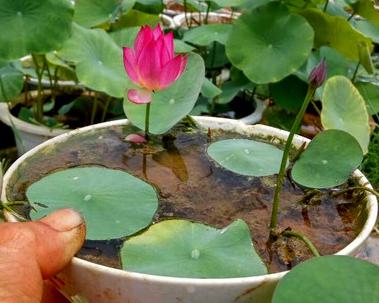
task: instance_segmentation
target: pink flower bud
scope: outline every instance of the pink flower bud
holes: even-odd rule
[[[142,136],[138,134],[129,134],[125,139],[125,141],[127,141],[131,143],[138,144],[142,144],[147,142],[145,138],[145,137]]]
[[[312,70],[308,78],[309,84],[317,88],[318,87],[319,87],[322,85],[326,78],[327,72],[327,68],[326,64],[325,59],[322,59],[320,63]]]
[[[123,47],[124,57],[124,63],[125,69],[130,79],[143,90],[137,89],[127,93],[130,101],[138,104],[151,102],[151,93],[154,91],[159,91],[168,87],[178,79],[184,71],[187,63],[187,56],[181,55],[174,56],[174,48],[173,33],[171,32],[165,35],[159,25],[153,29],[148,26],[142,27],[137,36],[133,48]]]

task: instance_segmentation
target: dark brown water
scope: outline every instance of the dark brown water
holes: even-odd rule
[[[154,137],[147,147],[134,146],[124,140],[126,135],[135,131],[129,127],[111,127],[82,134],[56,146],[46,148],[21,167],[10,184],[14,184],[12,188],[6,188],[9,200],[24,201],[26,188],[32,183],[51,172],[65,168],[83,165],[100,165],[110,168],[125,170],[155,186],[159,193],[159,208],[153,220],[157,221],[169,218],[182,218],[204,223],[220,228],[224,227],[237,219],[242,219],[249,225],[256,248],[272,272],[285,270],[311,256],[308,250],[302,243],[295,240],[283,238],[268,246],[269,225],[275,180],[275,176],[263,177],[245,177],[223,169],[213,162],[206,153],[208,142],[228,138],[242,138],[238,133],[212,131],[211,139],[206,132],[194,131],[185,127],[183,131],[164,136]],[[313,198],[307,206],[298,202],[303,196],[305,192],[287,179],[283,190],[280,219],[280,226],[284,228],[290,227],[294,230],[301,232],[309,237],[322,254],[331,254],[343,248],[356,236],[363,218],[363,209],[360,197],[353,199],[347,195],[333,198],[327,193],[318,198]],[[118,249],[122,242],[118,240],[109,241],[87,241],[78,256],[88,260],[114,267],[120,267]]]

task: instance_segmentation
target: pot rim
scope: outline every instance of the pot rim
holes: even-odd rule
[[[138,280],[164,284],[168,283],[180,285],[226,285],[247,284],[272,280],[278,280],[285,275],[288,271],[280,272],[257,276],[233,278],[214,278],[210,279],[174,277],[156,275],[125,271],[121,269],[117,269],[94,263],[74,257],[71,263],[78,266],[107,274]],[[288,132],[279,129],[264,125],[247,125],[237,120],[222,118],[194,116],[195,121],[199,122],[201,127],[205,129],[209,127],[236,130],[241,133],[249,135],[260,134],[262,137],[262,131],[273,137],[272,143],[277,140],[285,140],[288,136]],[[6,190],[10,176],[14,173],[20,164],[29,157],[50,144],[66,141],[68,138],[77,134],[97,129],[113,126],[121,126],[129,123],[127,119],[122,119],[88,126],[74,130],[49,140],[39,145],[26,153],[16,160],[4,175],[3,186],[1,194],[2,201],[7,201],[6,196]],[[378,211],[378,203],[376,197],[370,193],[366,193],[367,207],[367,216],[366,221],[356,238],[341,250],[335,253],[335,255],[348,255],[354,253],[363,243],[369,236],[376,222]],[[354,170],[353,175],[362,185],[372,189],[371,185],[364,175],[358,170]],[[299,148],[304,142],[308,144],[310,140],[295,134],[293,145]],[[7,221],[12,222],[17,222],[16,218],[10,213],[5,211],[4,214]]]

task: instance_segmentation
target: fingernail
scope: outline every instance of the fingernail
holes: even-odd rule
[[[65,232],[70,231],[78,227],[84,223],[84,220],[82,216],[76,211],[72,209],[63,209],[55,212],[41,219],[40,221],[48,225],[52,228],[60,232]]]

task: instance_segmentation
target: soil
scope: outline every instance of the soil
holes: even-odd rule
[[[147,146],[136,146],[124,141],[125,136],[138,130],[129,127],[113,127],[81,134],[53,147],[47,147],[36,155],[26,164],[21,166],[9,184],[14,184],[12,188],[7,188],[7,195],[10,201],[24,201],[27,186],[54,171],[81,165],[98,165],[126,171],[152,184],[159,192],[159,208],[154,218],[155,222],[169,218],[180,218],[204,223],[221,229],[236,219],[242,219],[249,225],[255,247],[267,265],[271,273],[289,269],[298,263],[312,256],[306,246],[297,240],[282,237],[273,243],[269,242],[269,224],[276,176],[260,177],[250,177],[242,176],[226,170],[215,163],[206,153],[208,142],[229,138],[240,138],[245,136],[231,132],[213,131],[209,134],[183,126],[181,132],[175,130],[169,135],[153,137]],[[306,191],[287,179],[281,197],[280,227],[285,228],[289,227],[308,236],[323,255],[332,254],[346,246],[358,233],[364,219],[363,200],[360,196],[342,195],[334,198],[325,190],[321,196],[314,196],[305,202],[300,202]],[[108,241],[87,241],[78,257],[113,267],[120,267],[118,249],[122,243],[119,239]]]

